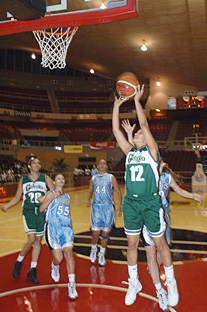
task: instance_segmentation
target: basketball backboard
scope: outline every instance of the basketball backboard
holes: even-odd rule
[[[5,35],[41,29],[46,29],[73,26],[79,26],[97,24],[107,23],[125,19],[137,16],[136,0],[47,0],[47,12],[45,16],[39,19],[28,21],[15,20],[10,13],[5,11],[4,7],[0,8],[0,35]],[[106,5],[104,9],[100,8],[102,4]]]

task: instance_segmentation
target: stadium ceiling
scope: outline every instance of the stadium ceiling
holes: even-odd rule
[[[73,68],[89,72],[90,68],[93,67],[96,75],[111,79],[115,79],[121,73],[125,71],[132,71],[141,79],[159,79],[168,83],[173,83],[196,87],[201,91],[207,89],[207,18],[207,2],[203,0],[161,0],[157,1],[151,0],[133,0],[137,5],[137,16],[106,23],[80,26],[69,47],[67,57],[67,64]],[[0,36],[0,48],[22,50],[40,53],[39,47],[31,31],[4,35]],[[76,0],[67,0],[68,7],[74,10],[82,7],[84,1],[84,6],[100,5],[103,1],[101,0],[90,1]],[[2,3],[2,8],[0,8],[0,21],[5,15],[5,10]],[[140,49],[144,40],[148,49],[145,53]],[[53,4],[57,1],[48,0],[46,4]]]

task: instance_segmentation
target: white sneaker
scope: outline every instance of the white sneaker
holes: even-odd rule
[[[103,252],[99,252],[98,255],[98,264],[101,266],[105,266],[106,262],[105,260],[105,256]]]
[[[167,278],[167,282],[168,296],[168,302],[170,306],[176,306],[178,304],[179,300],[179,296],[178,292],[177,285],[175,278]]]
[[[76,283],[74,282],[69,282],[68,287],[68,295],[69,299],[72,299],[73,300],[77,298],[78,296],[78,294],[76,290]]]
[[[51,275],[52,279],[56,282],[58,282],[60,278],[59,269],[59,265],[55,266],[52,261],[51,268]]]
[[[95,248],[91,248],[90,257],[91,264],[92,262],[94,264],[96,261],[97,247]]]
[[[138,278],[133,278],[135,279],[129,278],[128,281],[130,282],[122,282],[123,284],[127,284],[129,285],[126,296],[125,297],[125,303],[126,305],[130,305],[134,303],[136,299],[137,293],[138,293],[142,290],[142,286]]]
[[[157,291],[157,297],[159,301],[159,305],[162,310],[164,311],[168,310],[168,301],[167,292],[162,288],[158,290]]]

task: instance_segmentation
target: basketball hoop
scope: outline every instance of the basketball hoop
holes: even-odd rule
[[[51,29],[51,31],[49,32],[45,30],[39,30],[33,31],[33,33],[40,47],[42,55],[42,58],[41,65],[45,68],[49,67],[52,70],[57,68],[61,69],[65,68],[66,64],[66,58],[67,52],[70,42],[71,42],[74,35],[78,29],[78,27],[73,27],[72,31],[70,26],[64,31],[63,32],[63,28],[58,28],[55,30]]]

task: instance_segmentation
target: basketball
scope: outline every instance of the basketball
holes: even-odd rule
[[[136,75],[130,72],[124,72],[117,78],[116,89],[117,92],[121,99],[126,99],[130,98],[134,96],[136,91],[136,87],[138,86],[138,82],[139,83],[137,78]]]

